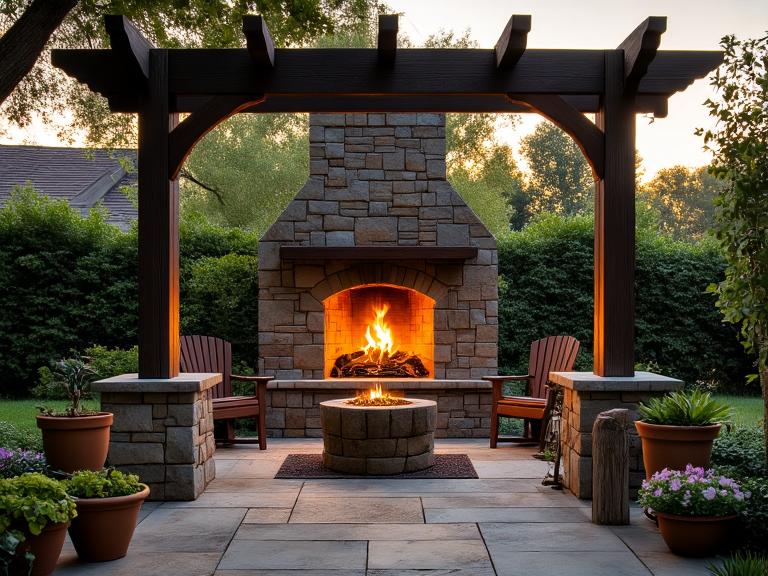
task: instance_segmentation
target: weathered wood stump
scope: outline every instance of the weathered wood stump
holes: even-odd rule
[[[629,411],[625,409],[614,409],[599,414],[593,425],[592,448],[593,470],[592,519],[594,524],[617,525],[629,525],[629,443],[626,430],[629,420]]]
[[[389,475],[416,471],[431,467],[434,463],[434,433],[437,415],[437,402],[420,399],[408,399],[411,404],[392,406],[358,406],[347,404],[347,399],[324,401],[320,405],[324,444],[323,463],[329,469],[350,474],[375,475]]]

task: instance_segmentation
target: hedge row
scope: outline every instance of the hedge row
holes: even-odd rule
[[[0,371],[0,395],[25,395],[36,384],[38,367],[47,365],[51,359],[94,345],[128,348],[136,344],[137,310],[137,232],[124,233],[105,223],[102,213],[83,218],[64,203],[41,198],[31,190],[21,190],[0,212]],[[738,384],[750,367],[732,328],[721,323],[711,295],[703,293],[706,286],[721,277],[724,263],[714,247],[692,245],[640,234],[637,252],[637,360],[663,372],[690,381]],[[591,369],[592,305],[592,222],[587,218],[545,218],[499,241],[500,279],[500,368],[515,372],[526,369],[529,342],[546,334],[571,333],[583,342],[578,368]],[[181,320],[183,333],[215,334],[233,342],[234,359],[254,368],[257,358],[257,237],[251,233],[212,226],[200,220],[184,220],[180,230],[181,268]]]

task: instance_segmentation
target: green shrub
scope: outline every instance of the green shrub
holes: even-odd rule
[[[711,459],[712,464],[721,467],[728,467],[728,473],[736,475],[742,478],[752,476],[763,476],[768,475],[768,470],[764,462],[764,442],[762,429],[758,427],[750,427],[723,431],[714,443]]]
[[[37,536],[48,523],[60,523],[69,521],[76,516],[75,504],[74,499],[67,494],[63,483],[45,476],[39,473],[31,473],[9,479],[0,479],[0,532],[10,528],[17,529]]]
[[[638,412],[643,421],[652,424],[687,426],[706,426],[729,420],[730,414],[730,407],[712,398],[710,394],[696,389],[687,392],[683,391],[673,392],[660,397],[652,397],[646,402],[639,403]]]
[[[741,529],[740,548],[765,554],[768,553],[768,478],[752,477],[743,482],[743,489],[752,493],[747,506],[740,514],[739,518]]]
[[[143,488],[137,475],[123,473],[114,469],[105,469],[98,471],[86,470],[75,472],[70,479],[64,481],[67,494],[77,498],[100,498],[126,496],[140,492]]]
[[[96,345],[85,349],[85,356],[89,358],[91,369],[93,370],[95,379],[104,379],[123,374],[138,372],[138,345],[127,349],[114,348],[110,349],[104,346]]]
[[[638,364],[655,366],[662,373],[677,377],[689,383],[702,382],[721,386],[742,384],[744,375],[753,371],[750,360],[742,350],[735,327],[723,324],[712,295],[705,293],[706,286],[723,278],[724,262],[716,247],[708,243],[696,245],[676,241],[640,230],[637,236],[636,265],[636,322],[635,353]],[[547,335],[570,334],[580,340],[582,346],[575,369],[591,371],[593,338],[593,219],[587,215],[568,218],[543,214],[522,230],[499,240],[499,323],[500,327],[499,368],[509,373],[524,373],[527,369],[530,342]]]
[[[721,566],[710,564],[708,567],[711,576],[766,576],[768,573],[768,558],[763,556],[754,555],[750,552],[746,553],[739,553],[725,560]]]
[[[255,367],[258,356],[258,259],[254,256],[233,253],[219,257],[201,258],[192,265],[185,287],[181,317],[182,334],[216,335],[232,342],[234,359]]]
[[[38,452],[42,451],[42,436],[36,431],[20,430],[10,423],[5,421],[0,421],[0,447],[10,449],[34,450]]]

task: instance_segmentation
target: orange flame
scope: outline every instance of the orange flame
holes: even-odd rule
[[[373,323],[368,325],[365,336],[366,342],[362,349],[369,358],[378,363],[384,360],[397,351],[394,345],[392,332],[389,326],[384,322],[384,318],[390,307],[388,304],[384,304],[380,307],[374,307],[375,319]]]
[[[370,400],[374,400],[385,397],[382,389],[381,384],[378,383],[368,391]]]

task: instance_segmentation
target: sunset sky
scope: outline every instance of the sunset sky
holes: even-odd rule
[[[758,37],[768,31],[768,2],[761,0],[666,0],[622,2],[615,0],[554,0],[524,1],[486,0],[387,0],[387,4],[401,14],[400,29],[418,45],[428,36],[442,29],[462,32],[468,29],[481,48],[492,48],[511,14],[532,14],[532,29],[528,37],[528,46],[532,48],[615,48],[645,18],[652,15],[668,16],[667,31],[662,37],[661,49],[716,50],[721,36],[735,33],[739,38]],[[678,164],[697,166],[706,164],[709,160],[701,148],[701,139],[693,134],[695,127],[709,127],[710,121],[702,102],[712,93],[708,81],[703,79],[669,101],[669,117],[652,122],[640,115],[637,120],[637,145],[648,178],[661,168]],[[54,129],[36,123],[26,131],[10,130],[6,137],[0,137],[0,144],[21,144],[66,145],[57,140]],[[515,145],[521,136],[531,131],[540,118],[527,114],[521,123],[513,129],[500,132],[499,137]]]

